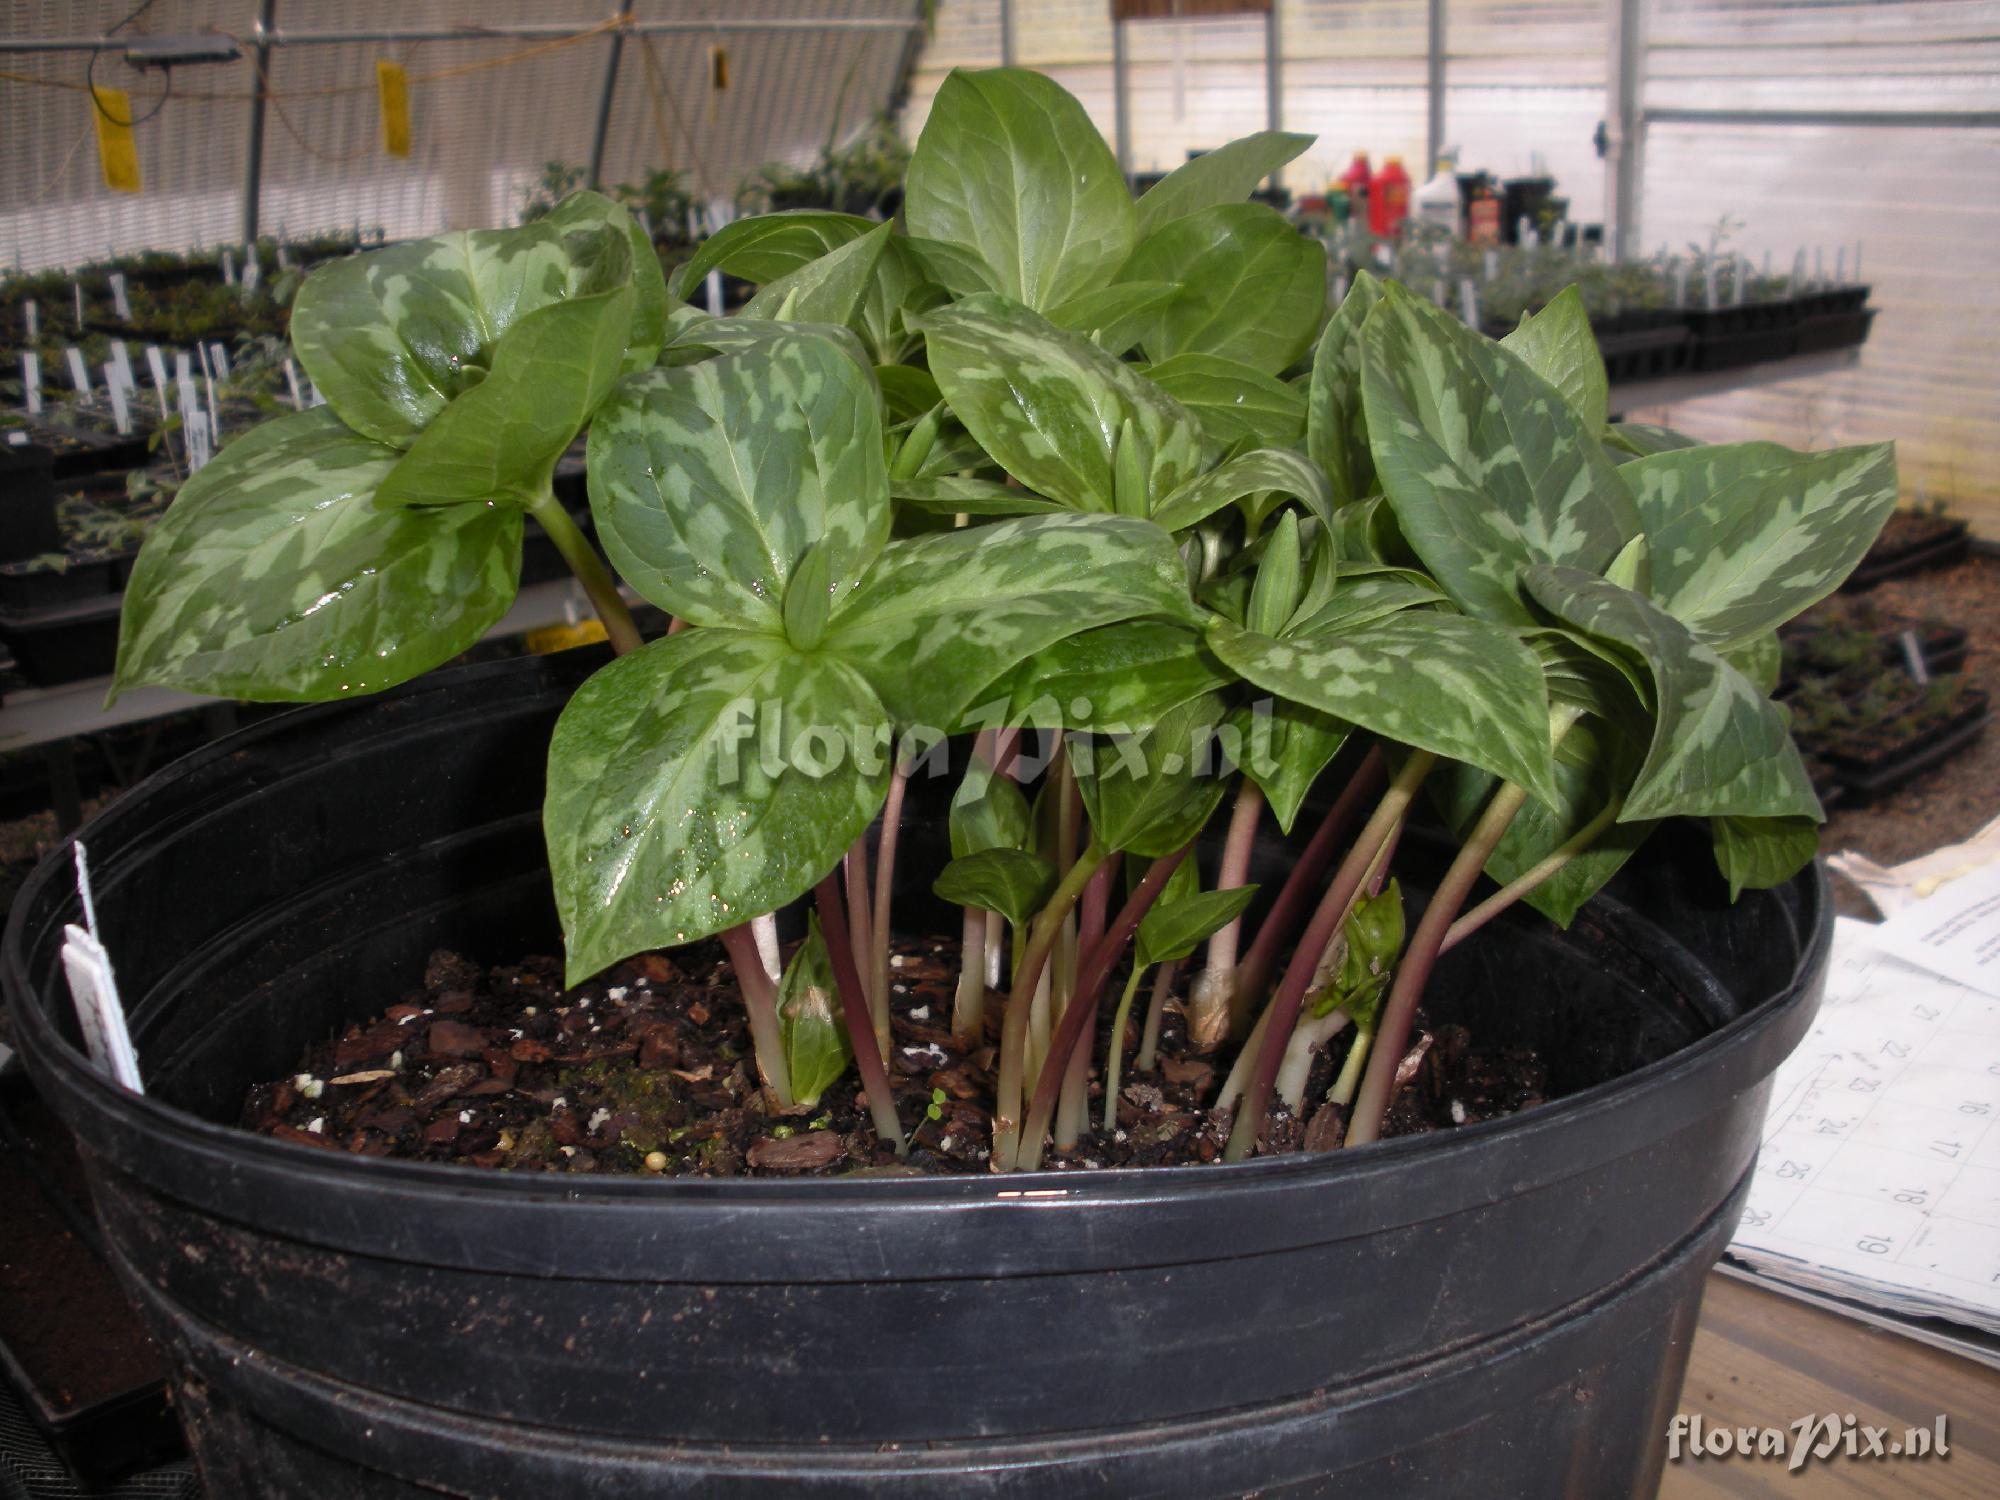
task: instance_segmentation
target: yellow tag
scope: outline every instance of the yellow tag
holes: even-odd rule
[[[410,122],[406,71],[401,64],[378,58],[375,65],[377,73],[384,149],[389,156],[407,159],[410,154]]]
[[[730,63],[726,49],[718,45],[709,48],[712,90],[724,91],[730,88]]]
[[[141,176],[131,123],[133,117],[128,93],[123,89],[96,87],[93,91],[97,106],[94,112],[103,179],[111,190],[137,194],[141,191]]]
[[[607,639],[605,628],[597,618],[591,616],[576,623],[551,626],[528,632],[524,639],[528,650],[533,654],[551,654],[597,643]]]

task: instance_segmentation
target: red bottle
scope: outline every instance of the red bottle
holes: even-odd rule
[[[1388,238],[1397,235],[1409,211],[1410,181],[1399,156],[1390,156],[1369,184],[1368,212],[1371,231],[1379,237]]]
[[[1337,180],[1347,191],[1350,207],[1350,218],[1352,222],[1363,223],[1368,221],[1369,187],[1372,175],[1367,153],[1358,151],[1346,172]]]

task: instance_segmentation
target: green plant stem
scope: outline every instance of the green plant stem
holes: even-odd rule
[[[528,508],[579,581],[605,629],[615,653],[623,656],[641,645],[641,637],[610,570],[552,492],[545,488]]]
[[[878,1043],[886,1057],[890,1046],[889,982],[889,956],[893,879],[904,795],[907,784],[907,768],[899,759],[892,772],[882,814],[882,829],[876,853],[870,960],[870,1007]]]
[[[960,975],[954,999],[952,1028],[955,1040],[964,1048],[976,1044],[983,1028],[986,986],[985,941],[987,913],[978,908],[967,907],[963,910]]]
[[[1300,1112],[1314,1054],[1349,1024],[1350,1018],[1337,1008],[1322,1017],[1302,1018],[1289,1039],[1274,1085],[1275,1093],[1295,1115]]]
[[[1616,796],[1568,840],[1529,870],[1455,920],[1446,933],[1439,950],[1441,954],[1450,950],[1556,874],[1572,860],[1589,849],[1603,832],[1614,823],[1623,806],[1623,799]]]
[[[1372,1027],[1358,1027],[1341,1071],[1327,1097],[1327,1102],[1345,1109],[1351,1104],[1375,1034]]]
[[[719,936],[727,951],[749,1019],[756,1062],[768,1090],[780,1106],[788,1108],[794,1103],[780,1034],[775,991],[748,923],[724,930]]]
[[[1238,969],[1233,986],[1232,1030],[1240,1030],[1250,1011],[1263,994],[1278,957],[1305,912],[1310,893],[1335,856],[1352,823],[1368,799],[1379,796],[1386,770],[1380,747],[1373,747],[1361,762],[1294,865]]]
[[[1163,1021],[1165,1007],[1180,966],[1179,960],[1162,965],[1157,971],[1137,1054],[1134,1065],[1137,1071],[1149,1072],[1155,1067],[1159,1036]]]
[[[1087,1033],[1070,1051],[1063,1069],[1052,1130],[1054,1144],[1058,1150],[1070,1150],[1075,1147],[1087,1122],[1088,1091],[1091,1066],[1091,1049]],[[1098,1006],[1093,1002],[1089,1007],[1091,1015],[1095,1015]]]
[[[895,1107],[894,1096],[885,1065],[886,1054],[875,1047],[866,998],[848,937],[838,882],[831,872],[815,887],[821,925],[859,1074],[878,1135],[892,1143],[898,1155],[907,1154],[907,1144]]]
[[[1015,967],[1003,1022],[993,1132],[992,1170],[1012,1170],[1019,1136],[1029,1010],[1035,990],[1060,928],[1106,853],[1093,841],[1067,870],[1047,904],[1035,918]]]
[[[1118,917],[1084,960],[1074,992],[1056,1028],[1044,1069],[1038,1082],[1017,1153],[1018,1163],[1024,1171],[1039,1167],[1044,1135],[1055,1111],[1057,1094],[1070,1067],[1073,1054],[1081,1053],[1088,1060],[1091,1025],[1106,980],[1169,879],[1193,848],[1191,842],[1172,854],[1153,861],[1141,883],[1128,898]]]
[[[1419,786],[1437,759],[1434,753],[1413,752],[1393,780],[1347,855],[1293,953],[1270,1010],[1270,1024],[1257,1053],[1257,1061],[1225,1151],[1225,1161],[1239,1161],[1249,1154],[1268,1107],[1276,1074],[1309,985],[1328,942],[1344,922],[1381,847],[1399,827]]]
[[[1134,963],[1114,1015],[1107,1058],[1103,1128],[1107,1134],[1116,1129],[1116,1109],[1120,1086],[1123,1046],[1135,994],[1146,971],[1145,965]]]
[[[1269,1001],[1260,1012],[1211,1106],[1212,1111],[1238,1107],[1257,1057],[1261,1055],[1263,1042],[1268,1033],[1273,1003]]]
[[[1240,914],[1209,938],[1203,971],[1190,986],[1188,1029],[1191,1044],[1203,1052],[1219,1046],[1229,1032],[1234,1013],[1233,994],[1242,921]],[[1240,780],[1214,888],[1219,891],[1239,889],[1246,881],[1264,798],[1258,784],[1246,776]]]

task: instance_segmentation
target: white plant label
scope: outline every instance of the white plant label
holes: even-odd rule
[[[43,409],[39,355],[34,351],[25,351],[22,356],[25,409],[32,414],[40,414]]]
[[[276,262],[280,271],[291,269],[291,263],[286,246],[281,241],[276,248]]]
[[[1731,256],[1731,286],[1730,301],[1732,305],[1739,305],[1744,301],[1745,289],[1745,272],[1743,259],[1739,256]]]
[[[1824,254],[1823,247],[1816,246],[1813,253],[1813,285],[1820,286],[1825,285],[1824,262]]]
[[[1499,256],[1498,251],[1490,248],[1483,252],[1483,276],[1486,283],[1490,284],[1497,278],[1499,267]]]
[[[1854,260],[1853,275],[1855,283],[1860,284],[1863,278],[1862,271],[1862,263],[1863,245],[1858,241],[1854,249]]]
[[[231,370],[225,346],[218,342],[210,345],[212,366],[218,379],[226,383],[231,379]]]
[[[147,345],[146,356],[160,406],[161,414],[164,420],[169,414],[169,400],[167,392],[168,380],[162,352],[158,345]]]
[[[223,281],[227,284],[234,285],[237,281],[237,275],[234,255],[232,249],[224,248],[221,253],[221,260]]]
[[[305,403],[302,394],[298,369],[293,359],[288,356],[283,363],[294,409],[300,411],[305,410]]]
[[[1715,261],[1711,258],[1705,263],[1705,305],[1710,310],[1716,309],[1719,303],[1718,273]]]
[[[242,285],[245,291],[254,291],[261,281],[261,263],[253,254],[247,257],[242,279]]]
[[[1835,271],[1835,284],[1840,285],[1845,285],[1847,280],[1847,249],[1844,245],[1837,248]]]
[[[116,314],[122,320],[130,322],[132,315],[128,298],[126,278],[123,273],[115,272],[109,276],[110,289]]]
[[[1336,276],[1333,289],[1332,305],[1338,307],[1345,299],[1349,290],[1348,277],[1343,273]]]
[[[39,338],[39,313],[37,300],[27,298],[22,304],[26,338],[31,342]]]
[[[84,844],[73,845],[78,888],[85,925],[66,924],[62,955],[65,972],[87,1050],[94,1064],[123,1086],[138,1094],[144,1091],[126,1017],[118,991],[111,959],[99,936]]]
[[[1480,328],[1480,314],[1478,294],[1473,280],[1469,277],[1461,277],[1458,286],[1461,318],[1468,327],[1475,329]]]
[[[1682,307],[1686,305],[1688,270],[1686,263],[1677,260],[1673,267],[1673,306]]]
[[[110,347],[112,361],[119,372],[121,380],[128,389],[136,392],[137,385],[127,346],[123,340],[111,340]]]
[[[69,345],[65,350],[66,363],[73,387],[80,396],[88,397],[93,393],[87,365],[79,348]]]
[[[132,429],[131,415],[125,388],[120,379],[115,365],[107,363],[105,367],[107,389],[116,431],[120,436],[129,435]]]
[[[1445,281],[1441,278],[1434,278],[1431,296],[1434,304],[1440,308],[1446,307],[1447,302],[1447,291]]]

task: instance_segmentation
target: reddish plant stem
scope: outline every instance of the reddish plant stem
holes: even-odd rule
[[[1122,852],[1114,851],[1106,859],[1086,886],[1079,906],[1078,949],[1079,954],[1089,954],[1104,934],[1111,886],[1122,863]]]
[[[865,829],[856,839],[844,858],[842,870],[846,893],[847,928],[852,951],[857,955],[865,954],[871,941],[872,927],[870,912],[868,865],[868,837]],[[869,993],[864,986],[864,998]]]
[[[1192,842],[1171,854],[1155,860],[1112,924],[1081,964],[1076,988],[1052,1038],[1048,1061],[1043,1068],[1019,1143],[1017,1161],[1021,1169],[1033,1170],[1040,1165],[1044,1136],[1053,1115],[1063,1076],[1072,1053],[1088,1046],[1089,1025],[1110,972],[1168,880],[1192,849]]]
[[[1426,986],[1445,937],[1490,855],[1527,797],[1522,789],[1510,783],[1500,788],[1461,847],[1426,908],[1397,967],[1390,992],[1381,1009],[1372,1050],[1355,1103],[1344,1145],[1363,1145],[1377,1140],[1395,1084],[1395,1073],[1405,1051],[1416,1006]]]
[[[900,1125],[882,1051],[877,1047],[870,1020],[870,1011],[849,939],[838,881],[831,872],[815,887],[820,921],[859,1074],[878,1135],[891,1142],[899,1155],[907,1153],[907,1142]]]
[[[1229,1031],[1234,1009],[1233,996],[1242,923],[1240,915],[1209,938],[1203,969],[1192,986],[1189,1001],[1188,1027],[1191,1044],[1204,1051],[1220,1045]],[[1215,882],[1216,891],[1236,889],[1245,884],[1264,800],[1261,788],[1246,775],[1240,781]]]
[[[1233,991],[1245,1015],[1262,995],[1277,958],[1305,912],[1311,892],[1333,860],[1361,808],[1380,794],[1386,770],[1379,746],[1369,751],[1297,860],[1237,970]]]
[[[1295,949],[1271,1006],[1270,1020],[1245,1097],[1240,1105],[1224,1159],[1241,1160],[1248,1154],[1268,1107],[1277,1073],[1311,981],[1328,942],[1344,922],[1378,853],[1403,819],[1420,783],[1437,758],[1428,752],[1415,752],[1404,764],[1352,846]]]
[[[750,1023],[755,1057],[766,1087],[780,1105],[789,1107],[793,1101],[778,1023],[776,994],[748,923],[724,930],[719,936],[726,949]]]
[[[872,910],[872,938],[869,953],[870,1006],[878,1041],[886,1054],[889,1044],[889,952],[893,882],[903,802],[908,776],[907,767],[899,760],[892,772],[882,814],[882,828],[876,852],[874,900]]]

